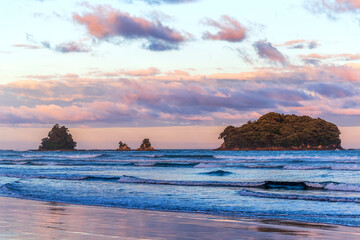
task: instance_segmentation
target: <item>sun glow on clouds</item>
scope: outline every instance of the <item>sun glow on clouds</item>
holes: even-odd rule
[[[98,72],[93,76],[82,77],[75,74],[65,74],[46,80],[23,80],[0,86],[0,99],[13,99],[12,104],[6,106],[0,105],[1,112],[0,121],[4,124],[22,124],[26,123],[45,124],[60,122],[71,124],[97,126],[101,125],[136,126],[191,125],[209,125],[230,124],[258,116],[269,111],[279,111],[288,113],[307,114],[315,117],[320,116],[331,119],[345,115],[350,116],[354,119],[360,119],[359,106],[359,87],[359,77],[360,71],[357,65],[341,66],[324,65],[320,67],[289,67],[283,70],[275,67],[248,73],[207,75],[193,75],[186,71],[178,70],[163,72],[156,68],[152,68],[129,71],[121,71],[109,74]],[[343,123],[348,125],[352,123]]]

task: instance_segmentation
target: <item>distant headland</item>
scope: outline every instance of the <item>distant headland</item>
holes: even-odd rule
[[[220,134],[219,139],[224,139],[224,143],[216,150],[338,150],[338,149],[342,150],[340,136],[340,131],[336,125],[319,118],[315,119],[308,116],[304,116],[288,115],[271,112],[262,116],[257,120],[252,122],[250,121],[240,127],[229,126]]]

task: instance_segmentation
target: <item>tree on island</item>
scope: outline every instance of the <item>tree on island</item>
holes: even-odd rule
[[[155,150],[151,145],[150,140],[147,138],[143,139],[141,146],[140,147],[140,148],[137,149],[137,151],[155,151]]]
[[[48,137],[42,139],[41,144],[39,147],[39,150],[74,150],[77,144],[73,139],[71,134],[70,134],[68,129],[64,126],[60,126],[59,124],[55,124],[52,129],[48,134]]]
[[[121,140],[119,143],[119,149],[118,147],[117,151],[130,151],[131,150],[130,147],[129,148],[127,144],[122,142]]]
[[[224,142],[218,150],[284,150],[288,149],[293,150],[299,150],[314,149],[325,150],[341,149],[340,131],[336,125],[319,118],[315,119],[308,116],[286,115],[272,112],[262,116],[256,121],[249,121],[240,127],[229,126],[220,134],[219,139],[224,139]]]

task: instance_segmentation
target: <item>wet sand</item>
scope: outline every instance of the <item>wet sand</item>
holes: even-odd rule
[[[192,239],[348,239],[360,239],[360,228],[310,223],[306,223],[282,220],[247,219],[243,218],[224,217],[201,214],[168,212],[126,209],[105,207],[75,205],[67,204],[26,200],[3,197],[0,197],[0,239],[35,239],[39,240],[46,239],[149,239],[177,239],[181,240]]]

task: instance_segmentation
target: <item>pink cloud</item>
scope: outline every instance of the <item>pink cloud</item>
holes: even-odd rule
[[[297,66],[259,68],[251,72],[192,75],[188,72],[177,70],[167,72],[151,69],[137,70],[126,77],[108,77],[106,73],[99,72],[86,78],[73,74],[56,75],[56,78],[49,80],[32,80],[18,81],[7,84],[0,84],[0,124],[20,124],[24,123],[47,124],[56,122],[69,123],[92,126],[145,126],[204,124],[232,124],[244,120],[255,119],[261,114],[271,111],[276,111],[307,114],[316,117],[326,116],[328,117],[341,116],[341,109],[349,116],[356,116],[354,109],[359,109],[360,96],[360,65],[354,64],[341,65]],[[154,72],[160,71],[159,75],[147,76]]]
[[[360,8],[360,0],[310,0],[312,1],[308,1],[308,5],[307,8],[311,11],[315,13],[324,13],[329,17],[332,19],[336,19],[335,13],[339,13],[352,12],[358,11]]]
[[[237,20],[231,17],[225,15],[221,17],[220,21],[216,21],[211,19],[207,19],[205,22],[207,25],[212,26],[218,29],[218,32],[214,34],[207,32],[204,33],[203,36],[204,39],[213,40],[222,40],[230,42],[240,42],[244,40],[246,36],[246,28],[240,24]]]
[[[31,49],[41,49],[41,48],[40,46],[25,44],[13,44],[12,47],[20,48]]]
[[[312,49],[316,48],[320,45],[319,44],[317,41],[313,40],[295,39],[297,40],[293,40],[287,41],[286,42],[279,44],[274,45],[277,46],[285,46],[289,48],[297,49],[301,49],[305,48]]]
[[[349,8],[357,9],[360,8],[360,0],[336,0],[337,3],[346,7]]]
[[[149,67],[151,68],[137,70],[127,71],[123,71],[119,72],[123,75],[132,76],[152,76],[156,75],[160,73],[159,69],[153,67]]]
[[[126,39],[146,39],[149,43],[146,48],[153,50],[165,50],[176,49],[179,44],[187,40],[187,37],[179,32],[169,27],[165,26],[159,21],[152,22],[143,18],[132,16],[128,13],[119,11],[109,6],[99,6],[90,8],[94,11],[91,13],[87,13],[82,15],[78,14],[73,14],[73,19],[80,24],[85,25],[89,33],[89,34],[99,39],[109,39],[115,37],[122,37]]]

